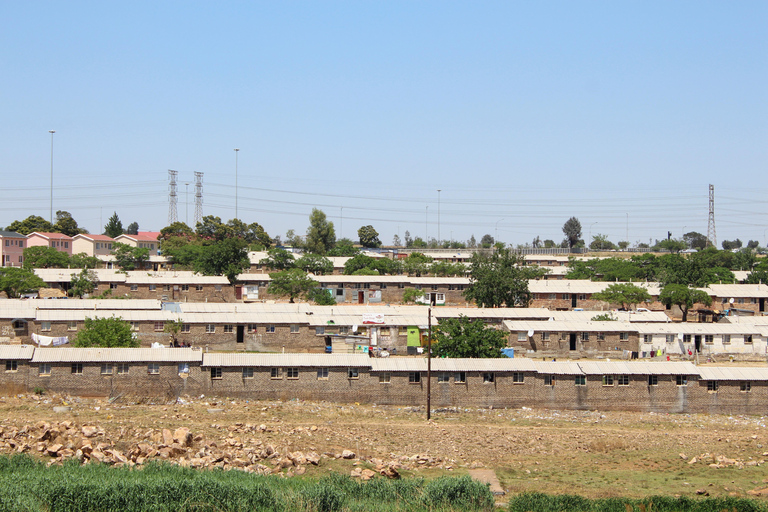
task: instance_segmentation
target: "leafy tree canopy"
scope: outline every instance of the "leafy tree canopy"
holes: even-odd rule
[[[683,314],[683,322],[687,321],[688,310],[695,304],[700,303],[709,306],[712,302],[710,295],[703,291],[680,284],[667,284],[661,291],[659,297],[659,301],[669,307],[673,305],[679,306]]]
[[[310,290],[317,286],[317,282],[313,281],[303,270],[296,268],[286,270],[269,274],[271,279],[268,289],[270,294],[280,297],[289,296],[289,303],[294,303],[296,299],[308,294]]]
[[[317,275],[327,275],[333,273],[333,265],[331,261],[325,257],[314,254],[305,254],[295,262],[294,266],[308,273],[311,273]]]
[[[364,275],[373,275],[377,274],[382,275],[389,274],[391,275],[398,274],[401,268],[401,262],[384,258],[373,258],[362,254],[358,254],[350,259],[345,263],[343,274],[348,275],[361,275],[359,271],[365,269],[373,272]]]
[[[614,283],[601,292],[593,293],[591,296],[592,299],[608,302],[610,304],[620,304],[622,308],[628,310],[636,304],[647,302],[651,300],[651,296],[646,289],[630,283]]]
[[[381,247],[381,242],[378,236],[378,232],[374,228],[372,225],[367,225],[359,228],[358,232],[359,242],[363,247],[372,248]]]
[[[239,274],[250,268],[250,262],[247,251],[247,242],[238,238],[229,238],[218,242],[211,245],[203,246],[198,257],[194,262],[194,270],[205,275],[221,275],[226,276],[231,285],[235,283]]]
[[[14,267],[0,267],[0,291],[4,291],[9,298],[16,298],[25,293],[33,292],[46,287],[46,283],[32,271],[24,268]]]
[[[32,215],[22,221],[15,221],[6,227],[6,230],[16,232],[23,235],[28,235],[33,232],[54,232],[53,225],[48,221],[39,216]]]
[[[417,290],[413,288],[407,288],[403,290],[402,299],[402,303],[406,304],[411,303],[415,303],[417,300],[425,297],[423,290]]]
[[[460,358],[498,358],[503,357],[501,351],[507,344],[507,335],[503,332],[491,327],[487,327],[481,319],[472,320],[462,315],[457,318],[444,318],[440,320],[435,332],[437,344],[434,350],[437,357]]]
[[[308,251],[315,254],[324,255],[334,247],[336,240],[335,231],[333,223],[327,220],[326,214],[321,209],[313,208],[309,218],[310,224],[307,230],[306,242],[305,246]]]
[[[577,245],[581,238],[582,234],[582,229],[581,224],[576,217],[572,217],[567,220],[563,226],[562,230],[565,236],[565,242],[567,242],[567,248],[573,248]]]
[[[81,298],[86,294],[92,294],[99,281],[96,274],[93,270],[83,269],[78,273],[71,274],[69,294],[73,296]]]
[[[78,223],[73,218],[69,212],[60,210],[56,212],[56,222],[53,227],[53,231],[64,234],[73,238],[76,234],[87,233],[87,230],[78,227]]]
[[[462,277],[466,275],[467,267],[464,263],[458,262],[454,263],[446,261],[436,261],[429,266],[429,273],[435,276],[445,277],[454,276]]]
[[[276,247],[275,248],[269,249],[267,258],[260,260],[259,264],[274,270],[284,270],[295,267],[296,262],[293,255],[285,249]]]
[[[495,242],[495,240],[493,236],[489,234],[485,234],[481,239],[480,244],[481,247],[486,248],[491,248]]]
[[[616,245],[611,242],[606,235],[598,234],[594,236],[589,248],[593,250],[597,250],[601,251],[606,250],[616,250]]]
[[[667,250],[673,253],[678,253],[683,250],[687,249],[688,245],[684,240],[668,239],[662,241],[658,243],[658,248],[663,250]]]
[[[69,268],[90,269],[100,268],[102,264],[101,260],[95,256],[90,256],[83,252],[74,254],[70,257],[70,261]]]
[[[130,224],[127,227],[125,231],[126,234],[135,235],[137,235],[139,230],[139,224],[135,221]]]
[[[124,230],[121,222],[116,212],[114,212],[112,216],[108,219],[108,222],[105,226],[104,234],[114,239],[124,233]]]
[[[328,305],[328,306],[337,304],[335,298],[333,289],[326,289],[314,287],[307,294],[307,299],[313,302],[318,305]]]
[[[144,264],[149,260],[149,249],[145,248],[133,247],[129,245],[118,242],[114,242],[113,245],[113,254],[115,258],[115,262],[125,271],[131,271],[137,268],[143,268]]]
[[[528,279],[539,279],[545,272],[537,267],[530,267],[524,266],[524,259],[513,254],[507,249],[502,249],[490,255],[475,253],[469,263],[470,285],[464,292],[464,297],[468,300],[473,300],[481,307],[527,307],[531,299],[531,294],[528,287]]]
[[[353,241],[347,238],[344,238],[337,240],[335,245],[327,254],[328,256],[341,257],[352,257],[360,253],[359,249],[355,247]]]
[[[690,248],[700,250],[706,248],[708,240],[706,236],[700,233],[693,231],[683,235],[683,241],[685,241]]]
[[[433,260],[432,258],[418,252],[413,252],[406,257],[402,262],[403,266],[403,271],[405,272],[410,276],[414,276],[419,277],[429,272],[429,267]]]
[[[84,328],[77,333],[73,342],[74,346],[79,347],[106,347],[110,348],[119,347],[139,347],[139,339],[134,339],[130,324],[119,317],[113,317],[105,318],[86,318],[84,324]]]
[[[54,248],[43,246],[32,246],[24,249],[23,254],[23,267],[27,269],[42,268],[66,268],[70,266],[70,259],[69,255]]]
[[[725,250],[731,250],[738,249],[742,247],[742,242],[741,240],[737,238],[736,240],[731,241],[727,240],[723,240],[722,243],[722,248]]]

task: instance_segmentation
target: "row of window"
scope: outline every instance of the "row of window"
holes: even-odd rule
[[[129,363],[103,363],[100,370],[101,375],[125,375],[129,374],[130,367]],[[299,378],[299,367],[288,367],[284,368],[274,367],[270,369],[270,378],[277,380],[283,379],[283,373],[288,380],[295,380]],[[466,384],[466,372],[437,372],[437,383],[448,383],[453,382],[459,384]],[[630,375],[603,375],[602,380],[602,386],[630,386]],[[242,367],[242,379],[254,379],[255,367]],[[51,364],[44,363],[39,365],[39,376],[51,376]],[[320,368],[316,370],[317,380],[329,380],[329,368]],[[6,360],[5,372],[18,372],[18,362],[14,360]],[[215,380],[223,378],[223,369],[219,367],[210,368],[211,378]],[[160,363],[148,363],[147,368],[148,374],[160,374]],[[387,372],[378,373],[379,383],[386,384],[391,383],[391,373]],[[421,383],[422,372],[409,372],[409,383]],[[83,374],[83,363],[71,363],[71,374]],[[347,379],[359,379],[359,368],[347,368]],[[707,384],[707,391],[716,393],[719,389],[719,381],[709,380]],[[486,372],[482,374],[483,383],[495,383],[495,373]],[[512,383],[524,383],[524,374],[520,372],[512,372]],[[687,386],[689,377],[679,374],[676,378],[676,386]],[[554,386],[556,381],[556,375],[544,375],[544,382],[545,386]],[[577,386],[586,386],[586,375],[576,375],[573,382]],[[740,392],[751,392],[751,381],[741,381],[740,386]],[[189,373],[189,363],[178,363],[178,373]],[[648,378],[648,386],[658,386],[658,377],[651,374]]]
[[[24,240],[20,239],[6,239],[5,241],[5,245],[6,247],[15,246],[23,248],[24,246]]]
[[[539,299],[558,300],[558,293],[553,293],[545,294],[541,293],[539,294],[533,294],[533,299]],[[572,300],[573,294],[564,293],[560,295],[562,300]],[[578,294],[577,297],[578,300],[587,300],[587,294]]]
[[[758,304],[759,300],[758,298],[737,298],[736,300],[735,298],[735,303],[740,304],[750,303],[753,304]],[[724,304],[729,303],[730,299],[726,297],[722,297],[724,298],[721,298],[721,303]]]
[[[517,340],[520,342],[524,342],[528,340],[528,335],[526,331],[519,331],[517,334]],[[594,333],[586,332],[578,333],[581,341],[586,342],[590,341],[591,335]],[[542,332],[541,337],[543,342],[551,341],[552,335],[558,333]],[[629,333],[625,332],[619,332],[619,341],[629,341]],[[597,332],[594,337],[598,341],[605,341],[605,333]],[[571,333],[565,332],[560,332],[560,341],[568,340]]]

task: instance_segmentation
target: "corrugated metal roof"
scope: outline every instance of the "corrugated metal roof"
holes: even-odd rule
[[[72,347],[62,348],[37,348],[32,359],[32,363],[113,362],[201,362],[203,354],[200,349],[186,348],[76,348]]]
[[[42,269],[34,269],[35,274],[41,278],[44,282],[69,282],[73,274],[76,275],[80,273],[82,269],[40,268]],[[126,275],[113,269],[91,269],[96,275],[100,282],[120,283],[126,281]]]
[[[608,314],[618,321],[625,322],[659,322],[666,323],[672,321],[665,312],[661,311],[635,312],[623,311],[551,311],[550,316],[557,321],[589,321],[597,315]]]
[[[30,360],[33,356],[36,347],[29,345],[0,345],[0,360]]]
[[[698,375],[698,368],[691,363],[685,362],[666,362],[614,361],[579,361],[578,364],[584,373],[588,375],[621,374],[629,375],[633,374],[646,375]]]
[[[165,272],[129,272],[126,281],[127,284],[212,284],[229,285],[228,279],[223,276],[208,276],[186,271],[169,271]]]
[[[737,298],[768,298],[768,284],[713,284],[704,289],[714,297]]]
[[[456,371],[475,372],[498,372],[535,371],[535,366],[531,360],[523,358],[505,358],[482,359],[462,358],[433,358],[431,365],[433,371],[441,371],[452,372]],[[425,357],[391,357],[387,358],[371,358],[372,372],[394,372],[427,371],[427,361]]]
[[[447,307],[442,307],[438,308],[433,308],[433,316],[440,318],[455,318],[461,316],[466,316],[470,318],[497,319],[513,319],[546,320],[551,317],[552,312],[545,308],[469,308]]]
[[[577,293],[592,294],[603,290],[614,283],[610,282],[595,282],[587,280],[533,280],[529,282],[529,289],[531,293]],[[659,295],[660,289],[658,283],[633,282],[634,285],[645,288],[653,296]]]
[[[698,367],[700,378],[704,380],[743,381],[763,381],[768,380],[768,368],[764,367],[721,367],[701,366]]]
[[[366,355],[354,354],[322,354],[300,353],[273,354],[251,353],[206,353],[203,358],[203,366],[223,367],[228,366],[283,367],[287,366],[294,367],[369,367],[371,358]]]
[[[626,322],[612,321],[525,321],[505,320],[503,323],[506,328],[513,332],[530,331],[531,329],[534,333],[543,332],[633,332],[637,332],[636,324],[631,324]]]
[[[722,334],[744,334],[763,335],[768,334],[768,326],[763,325],[749,324],[711,323],[689,323],[675,323],[663,324],[659,323],[637,324],[633,324],[634,330],[641,334],[711,334],[715,335]]]
[[[562,362],[548,361],[532,361],[537,372],[541,374],[564,375],[580,375],[584,374],[578,363],[567,361]]]
[[[62,309],[64,310],[38,310],[36,318],[39,321],[63,322],[66,321],[84,321],[85,318],[103,318],[118,317],[125,321],[136,321],[134,322],[147,321],[151,322],[158,321],[170,321],[175,320],[181,317],[183,320],[183,315],[167,311],[158,310],[80,310]]]
[[[54,300],[32,299],[28,301],[31,305],[40,309],[73,309],[96,310],[161,310],[161,301],[153,299],[82,299],[72,298],[65,300]]]

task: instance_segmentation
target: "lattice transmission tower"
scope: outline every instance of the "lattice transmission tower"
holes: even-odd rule
[[[179,171],[172,170],[168,170],[169,188],[169,200],[168,223],[170,225],[178,221],[177,210],[177,183],[176,179]]]
[[[195,206],[194,219],[195,225],[200,222],[202,222],[203,212],[203,195],[202,197],[203,185],[202,181],[203,179],[203,172],[194,172],[195,180]]]
[[[709,208],[708,227],[707,240],[708,246],[711,245],[717,248],[716,231],[715,223],[714,202],[714,185],[710,184],[709,187]]]

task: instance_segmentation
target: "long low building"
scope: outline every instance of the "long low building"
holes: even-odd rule
[[[425,404],[429,362],[423,357],[372,358],[355,354],[293,354],[211,353],[196,349],[163,348],[149,349],[118,349],[35,348],[30,346],[0,346],[0,363],[6,370],[0,374],[0,386],[9,393],[35,389],[92,396],[127,396],[136,397],[164,395],[171,399],[184,395],[226,396],[253,399],[295,399],[419,406]],[[647,411],[673,413],[766,414],[768,410],[768,367],[696,366],[687,362],[590,361],[572,362],[535,361],[523,358],[501,359],[431,359],[431,402],[433,407],[478,407],[511,408],[528,407],[585,410],[591,409]]]

